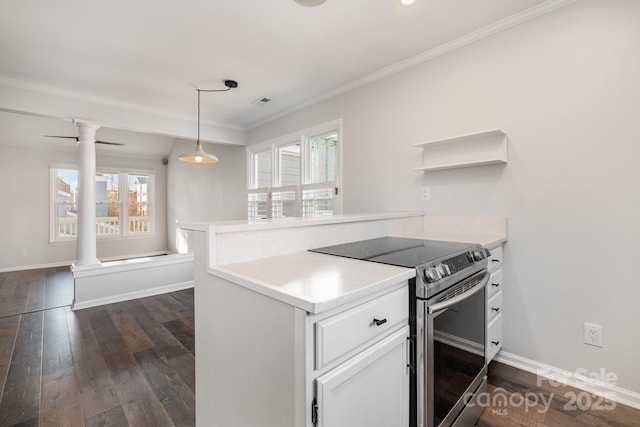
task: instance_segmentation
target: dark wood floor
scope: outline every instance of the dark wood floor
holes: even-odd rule
[[[489,403],[478,423],[478,427],[502,427],[525,426],[543,427],[550,426],[574,427],[595,426],[640,427],[640,411],[614,402],[606,401],[597,396],[591,395],[581,390],[565,386],[559,386],[544,379],[538,381],[537,375],[493,361],[489,367],[489,392],[491,397],[487,402]],[[592,408],[589,410],[583,410],[579,408]]]
[[[68,306],[30,312],[0,319],[0,426],[195,426],[195,403],[193,290],[186,290],[169,294],[72,312]],[[14,273],[20,277],[31,277],[39,283],[53,271],[32,271],[27,274]],[[3,278],[13,281],[13,272]],[[23,280],[19,286],[32,287]]]
[[[57,268],[39,269],[11,272],[0,273],[0,317],[12,316],[52,308],[71,305],[73,297],[73,280],[69,267],[59,267]]]
[[[56,282],[59,288],[72,289],[72,276],[56,269],[0,274],[0,303],[14,311],[21,306],[23,314],[0,317],[0,426],[133,426],[195,426],[195,360],[193,291],[189,290],[72,312],[68,305],[46,309],[47,292],[37,297],[34,290],[46,291],[48,283]],[[563,387],[553,387],[547,383],[537,386],[535,375],[495,362],[490,365],[489,379],[491,396],[514,396],[510,403],[503,405],[504,399],[489,399],[490,406],[486,409],[478,423],[478,427],[527,426],[640,426],[640,412],[618,404],[613,410],[591,411],[566,411],[566,393],[582,391]],[[545,406],[523,405],[519,396],[534,396],[528,393],[542,393],[547,400],[553,394],[549,411],[540,412]],[[28,290],[18,289],[18,283]],[[32,311],[42,302],[42,308]]]

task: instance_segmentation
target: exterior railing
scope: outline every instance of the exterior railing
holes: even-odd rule
[[[269,218],[302,217],[314,217],[329,216],[339,211],[338,187],[336,182],[331,182],[295,185],[278,187],[266,187],[247,190],[247,211],[249,220],[257,220]]]
[[[96,233],[97,237],[114,236],[120,235],[120,229],[119,218],[115,217],[96,217]],[[58,217],[58,238],[76,238],[77,222],[77,217]],[[129,216],[128,221],[127,234],[149,233],[150,229],[150,220],[149,216]]]

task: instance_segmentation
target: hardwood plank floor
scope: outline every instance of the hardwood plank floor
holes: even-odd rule
[[[67,303],[60,307],[0,317],[0,426],[113,426],[120,427],[195,426],[195,358],[193,289],[73,312]],[[595,411],[567,410],[567,393],[582,393],[567,387],[554,387],[547,383],[538,384],[535,375],[494,362],[489,371],[490,403],[478,423],[478,427],[527,426],[640,426],[640,411],[620,405],[610,410]],[[44,306],[57,306],[72,287],[72,276],[59,268],[21,273],[0,273],[0,296],[5,308],[0,304],[0,313],[7,313],[19,306],[26,308],[30,301],[44,301]],[[529,397],[526,406],[520,396]],[[38,290],[45,295],[38,296],[32,293]],[[550,402],[547,409],[543,402]]]
[[[73,279],[69,267],[54,267],[56,268],[38,269],[0,273],[0,317],[6,317],[53,308],[68,306],[73,302]]]
[[[605,400],[576,388],[558,385],[535,375],[501,363],[492,362],[489,367],[489,403],[478,423],[478,427],[545,426],[563,426],[568,427],[595,426],[640,427],[640,411],[617,403]],[[581,408],[591,408],[585,411]]]

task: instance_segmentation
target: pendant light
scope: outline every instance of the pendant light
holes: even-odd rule
[[[327,0],[295,0],[295,2],[303,6],[308,7],[314,7],[322,5]]]
[[[195,150],[190,153],[184,153],[179,156],[179,160],[186,162],[198,164],[210,164],[217,163],[218,159],[215,155],[207,153],[203,150],[200,138],[200,92],[223,92],[238,87],[238,83],[233,80],[225,80],[224,84],[228,88],[217,90],[207,90],[196,88],[198,99],[197,134],[197,138]]]

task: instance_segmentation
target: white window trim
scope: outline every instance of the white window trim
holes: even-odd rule
[[[133,234],[129,233],[127,227],[121,228],[121,234],[114,236],[101,236],[96,239],[102,241],[130,240],[152,238],[156,236],[156,199],[155,170],[137,169],[132,169],[120,167],[98,166],[96,169],[96,174],[107,173],[118,173],[118,181],[119,188],[128,188],[128,183],[123,174],[132,175],[145,175],[149,177],[149,186],[152,190],[147,193],[150,207],[149,218],[149,226],[151,230],[149,233],[137,233]],[[57,226],[56,222],[57,216],[56,210],[57,186],[57,170],[62,169],[79,171],[78,165],[70,164],[50,164],[50,180],[49,189],[50,197],[49,220],[49,243],[54,244],[76,242],[77,237],[71,238],[61,238],[57,236]],[[119,209],[120,213],[119,218],[120,224],[128,224],[128,190],[125,195],[121,193],[121,199],[119,203],[122,208],[123,199],[125,209]]]
[[[308,156],[309,144],[309,140],[313,137],[329,132],[334,131],[338,134],[338,175],[335,182],[338,189],[338,193],[334,200],[334,214],[342,214],[342,200],[344,192],[342,184],[343,168],[342,157],[344,141],[343,143],[342,119],[336,119],[260,143],[249,146],[246,151],[247,155],[246,159],[247,163],[247,191],[256,190],[257,182],[257,165],[255,161],[256,154],[270,149],[272,165],[271,186],[266,189],[270,192],[278,188],[280,184],[279,179],[280,173],[273,173],[280,170],[279,151],[280,147],[296,143],[300,143],[301,157],[301,185],[308,185],[310,180],[310,166]]]

